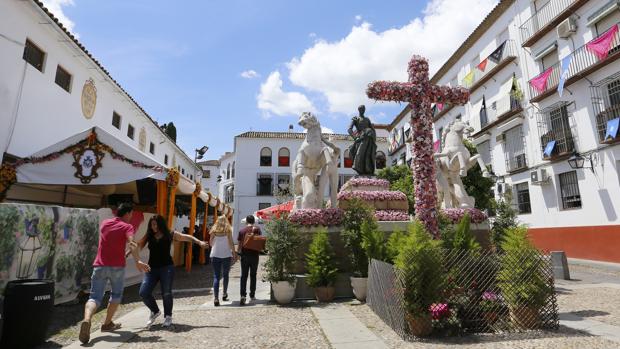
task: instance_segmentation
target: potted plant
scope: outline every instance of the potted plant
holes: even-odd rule
[[[300,243],[300,236],[296,225],[292,223],[286,218],[273,218],[267,225],[267,230],[271,232],[266,244],[266,248],[269,252],[269,257],[264,265],[264,269],[266,273],[265,279],[270,282],[274,298],[280,304],[287,304],[291,302],[295,295],[296,283],[296,278],[291,271],[296,260],[296,250]]]
[[[490,291],[486,291],[482,293],[479,305],[481,311],[484,319],[486,323],[490,326],[494,324],[497,320],[500,312],[502,308],[502,305],[496,292]]]
[[[334,254],[332,246],[330,244],[328,234],[326,228],[321,228],[316,233],[309,247],[309,251],[306,255],[306,260],[308,272],[307,282],[309,286],[314,288],[317,301],[322,302],[328,302],[333,300],[335,292],[334,283],[337,276],[338,269],[334,265]]]
[[[545,272],[545,263],[539,252],[532,244],[528,238],[527,228],[523,226],[508,229],[501,247],[504,253],[501,257],[501,267],[497,277],[499,287],[503,298],[508,306],[513,324],[518,327],[525,329],[534,329],[540,326],[540,309],[547,303],[548,299],[553,293],[552,284]]]
[[[369,236],[373,231],[377,230],[377,225],[374,216],[373,209],[360,199],[354,198],[349,200],[349,204],[344,214],[342,236],[344,244],[349,254],[353,274],[350,278],[351,284],[355,297],[360,301],[365,301],[367,292],[368,266],[369,258],[366,247],[371,247],[368,243]]]
[[[409,234],[404,240],[398,255],[395,260],[395,264],[401,274],[402,285],[404,289],[404,300],[407,313],[406,317],[412,334],[419,337],[428,336],[432,331],[432,319],[430,310],[432,305],[439,303],[443,288],[441,249],[438,241],[434,241],[419,221],[414,221],[409,228]]]

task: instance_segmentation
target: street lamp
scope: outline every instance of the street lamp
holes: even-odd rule
[[[17,279],[27,279],[34,272],[34,268],[37,266],[39,258],[39,254],[42,247],[38,230],[39,218],[24,219],[26,239],[19,245],[20,253],[20,258],[17,273]]]
[[[591,153],[586,156],[585,157],[580,154],[576,152],[567,160],[571,169],[580,169],[587,168],[591,169],[592,172],[594,172],[594,158],[592,153]],[[588,160],[590,164],[588,167],[584,166],[586,160]]]
[[[194,162],[196,167],[198,167],[197,161],[201,159],[203,159],[205,153],[208,151],[209,147],[205,145],[205,146],[195,149],[195,157]],[[194,177],[194,178],[196,182],[198,177],[199,178],[198,174],[195,170]],[[202,177],[202,169],[201,167],[200,173],[200,177]]]

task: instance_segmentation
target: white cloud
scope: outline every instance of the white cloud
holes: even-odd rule
[[[75,23],[67,17],[63,11],[63,6],[75,6],[74,0],[42,0],[44,5],[65,27],[69,31],[77,37],[77,34],[73,31],[74,29]]]
[[[333,129],[323,126],[321,126],[321,133],[326,134],[334,134],[336,133]],[[303,129],[302,133],[307,133],[308,131],[307,129]]]
[[[416,18],[404,26],[380,32],[374,31],[370,23],[364,22],[353,27],[350,33],[341,40],[333,42],[318,40],[299,57],[293,58],[287,65],[290,72],[289,78],[292,83],[307,90],[323,94],[327,98],[329,112],[350,113],[361,103],[371,104],[364,93],[368,83],[374,80],[407,80],[406,70],[408,61],[415,52],[429,58],[431,74],[437,70],[497,3],[497,0],[471,0],[467,2],[467,15],[463,15],[463,0],[431,0],[424,11],[422,17]]]
[[[247,79],[251,79],[255,78],[260,77],[260,74],[253,70],[246,70],[241,73],[240,76]]]
[[[305,111],[315,112],[315,108],[309,99],[304,94],[297,92],[285,92],[282,88],[283,83],[279,71],[274,71],[269,76],[265,82],[261,85],[259,94],[257,97],[257,102],[258,108],[265,112],[265,116],[270,116],[273,114],[282,116],[299,115]]]
[[[360,21],[364,18],[360,15],[356,15],[355,18],[355,20],[359,22]]]
[[[318,36],[317,35],[315,32],[312,32],[308,34],[309,38],[314,39]]]

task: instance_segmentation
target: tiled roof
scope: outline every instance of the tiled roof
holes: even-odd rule
[[[140,110],[158,129],[160,129],[158,124],[153,119],[133,98],[110,74],[97,59],[95,59],[92,55],[76,37],[70,32],[68,30],[45,6],[40,0],[32,0],[63,32],[91,59],[107,76]],[[164,136],[168,138],[173,145],[179,150],[193,163],[189,157],[165,132],[161,132]]]
[[[236,138],[252,138],[275,139],[305,139],[306,133],[287,132],[283,132],[249,131],[236,136]],[[324,134],[323,135],[328,137],[332,137],[336,140],[344,140],[353,141],[352,137],[348,135],[342,134]],[[377,137],[377,142],[387,142],[386,137]]]

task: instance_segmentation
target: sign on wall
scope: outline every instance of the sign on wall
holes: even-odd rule
[[[86,119],[91,119],[94,115],[97,99],[97,90],[95,86],[94,80],[90,77],[85,83],[83,87],[81,98],[81,105],[83,114]]]

